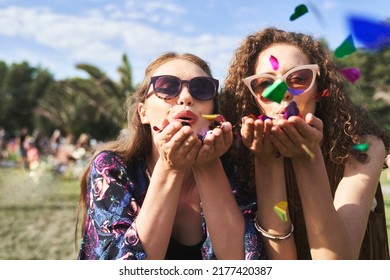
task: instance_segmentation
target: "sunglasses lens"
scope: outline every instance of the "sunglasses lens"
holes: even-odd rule
[[[314,78],[313,71],[309,69],[302,69],[296,71],[292,73],[286,78],[286,82],[289,89],[293,94],[300,94],[307,90],[312,84]]]
[[[164,99],[171,99],[178,95],[180,91],[181,85],[181,81],[177,78],[173,76],[160,76],[155,80],[153,85],[155,93],[160,97]]]
[[[256,95],[261,96],[263,92],[268,86],[272,85],[275,81],[273,79],[265,77],[260,77],[253,79],[250,83],[250,85],[253,91]]]
[[[213,80],[208,78],[202,77],[197,77],[199,78],[194,78],[189,82],[189,86],[191,94],[197,99],[202,100],[209,100],[213,99],[216,94],[218,86],[218,84]]]

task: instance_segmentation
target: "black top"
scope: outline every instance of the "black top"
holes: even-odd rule
[[[171,238],[168,247],[165,259],[168,260],[201,260],[202,258],[201,249],[203,242],[203,241],[195,245],[191,246],[187,246],[180,243],[175,240],[176,239]]]

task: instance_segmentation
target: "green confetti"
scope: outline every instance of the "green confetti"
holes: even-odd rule
[[[286,83],[281,80],[277,80],[271,85],[266,88],[263,93],[262,96],[265,98],[273,101],[279,103],[283,100],[287,87]]]
[[[295,8],[295,12],[290,16],[290,21],[292,21],[298,18],[307,13],[308,13],[308,9],[306,5],[302,4],[300,5],[299,5]]]
[[[287,201],[282,201],[275,205],[273,209],[274,211],[282,221],[287,222],[288,218],[287,217],[287,208],[288,204]]]
[[[369,146],[369,144],[367,143],[363,143],[359,144],[356,144],[351,148],[356,151],[361,151],[366,152],[368,150]]]
[[[334,55],[338,58],[342,58],[351,54],[356,51],[356,47],[355,47],[352,35],[349,35],[337,49],[335,50]]]

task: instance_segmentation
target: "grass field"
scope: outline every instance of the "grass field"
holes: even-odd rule
[[[1,223],[0,232],[0,259],[4,260],[8,259],[15,260],[21,259],[26,260],[70,260],[78,258],[75,248],[74,234],[76,211],[79,189],[77,180],[67,180],[54,176],[51,172],[46,171],[31,177],[28,172],[18,169],[0,168],[0,219]],[[388,236],[390,236],[390,195],[388,191],[385,197],[387,222]],[[382,175],[383,183],[390,186],[390,181]]]
[[[18,169],[0,169],[0,218],[1,222],[0,233],[0,259],[10,259],[15,260],[19,259],[30,260],[36,259],[45,260],[67,260],[76,259],[77,255],[75,249],[74,234],[76,207],[79,191],[78,182],[74,180],[64,180],[47,171],[34,177],[29,176],[28,172]]]

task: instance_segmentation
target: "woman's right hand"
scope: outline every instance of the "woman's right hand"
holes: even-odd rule
[[[179,121],[173,121],[165,126],[158,133],[154,133],[154,142],[160,155],[160,159],[170,168],[181,170],[189,168],[194,164],[201,146],[201,141],[193,129],[189,126],[183,126]]]
[[[250,150],[255,154],[257,160],[264,161],[265,163],[274,158],[277,151],[272,143],[270,139],[270,132],[273,125],[272,121],[269,118],[264,121],[258,119],[254,119],[246,116],[242,118],[241,133],[242,143]]]

